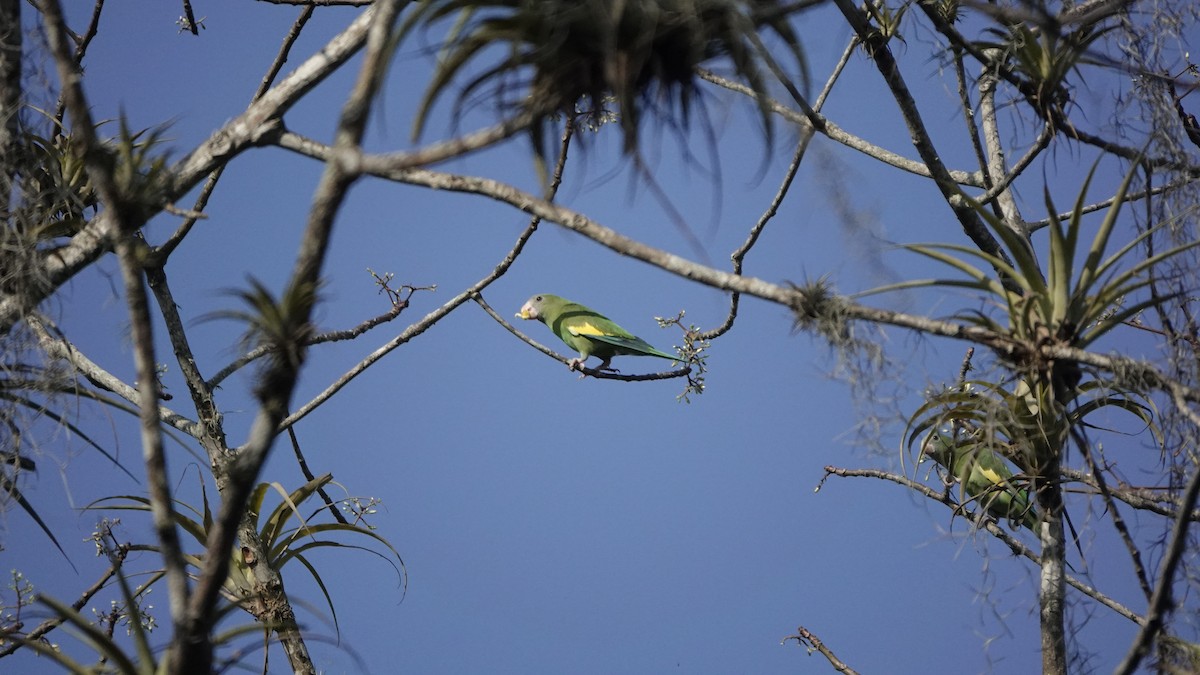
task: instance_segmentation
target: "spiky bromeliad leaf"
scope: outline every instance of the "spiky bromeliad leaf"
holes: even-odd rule
[[[1092,43],[1117,26],[1096,27],[1087,25],[1066,33],[1060,33],[1041,27],[1036,28],[1024,23],[1016,23],[1001,29],[989,29],[985,31],[997,37],[996,41],[980,41],[976,43],[979,48],[999,49],[1006,56],[1008,65],[1024,80],[1022,91],[1043,117],[1050,119],[1052,114],[1058,114],[1071,99],[1066,83],[1067,77],[1074,71],[1078,72],[1079,64],[1086,62],[1088,50]]]
[[[122,200],[134,208],[140,222],[151,215],[164,201],[170,178],[168,167],[169,155],[159,148],[165,141],[166,126],[133,132],[128,127],[123,116],[119,120],[120,136],[110,142],[113,165],[113,178]]]
[[[86,223],[90,210],[97,208],[99,199],[86,167],[83,143],[58,121],[44,112],[53,126],[53,132],[46,137],[29,132],[23,133],[18,140],[20,157],[16,168],[21,177],[20,189],[23,198],[19,216],[14,222],[37,242],[72,236]],[[100,149],[104,162],[110,166],[119,197],[135,210],[139,224],[162,204],[169,180],[168,153],[162,151],[166,126],[132,132],[123,116],[119,122],[119,135],[102,141]],[[110,120],[97,123],[97,129]]]
[[[77,571],[74,565],[48,525],[44,522],[34,507],[25,497],[16,484],[5,475],[0,472],[0,491],[3,495],[16,501],[51,541],[71,567]]]
[[[435,103],[472,59],[493,47],[503,48],[500,60],[462,85],[455,106],[455,118],[477,90],[487,87],[496,98],[517,91],[515,99],[500,100],[501,106],[522,108],[534,116],[532,127],[536,138],[546,118],[561,111],[572,113],[581,98],[597,112],[611,96],[619,108],[626,152],[636,149],[638,128],[644,109],[663,99],[668,110],[677,104],[680,120],[685,126],[695,93],[694,72],[699,63],[723,55],[756,93],[768,136],[771,128],[766,99],[765,57],[756,31],[764,26],[778,35],[797,63],[806,82],[805,63],[799,39],[788,22],[790,9],[780,0],[496,0],[426,0],[409,15],[400,30],[401,40],[417,27],[427,28],[453,15],[459,16],[442,44],[437,69],[419,106],[413,132],[419,136]]]
[[[943,427],[975,430],[992,447],[1005,449],[1003,454],[1026,472],[1032,472],[1045,463],[1044,453],[1060,447],[1066,440],[1072,427],[1088,425],[1086,418],[1101,409],[1118,409],[1126,411],[1142,423],[1158,445],[1162,443],[1162,430],[1154,423],[1155,407],[1151,399],[1110,379],[1096,378],[1079,384],[1073,400],[1075,404],[1065,415],[1049,408],[1047,401],[1023,379],[1014,383],[994,382],[984,379],[967,380],[955,387],[929,394],[924,402],[909,418],[909,446],[928,432]]]
[[[289,285],[279,299],[262,283],[252,277],[248,279],[250,290],[233,290],[229,292],[245,305],[245,310],[223,310],[204,315],[203,320],[228,319],[244,323],[246,327],[241,340],[244,349],[261,348],[266,349],[275,367],[263,369],[263,376],[282,377],[284,372],[297,372],[304,360],[307,344],[315,331],[309,318],[319,296],[316,284],[304,283]],[[278,384],[274,382],[262,381],[257,388],[258,393],[273,390]]]
[[[24,150],[30,164],[24,168],[21,188],[27,203],[34,208],[34,216],[39,221],[33,232],[36,242],[57,237],[73,235],[86,222],[85,210],[96,207],[97,198],[88,178],[77,142],[67,135],[56,135],[51,138],[46,138],[27,132],[24,136]]]
[[[1110,255],[1109,251],[1113,232],[1138,165],[1135,161],[1117,189],[1109,207],[1089,242],[1083,242],[1085,201],[1096,167],[1092,168],[1078,194],[1072,212],[1065,222],[1060,221],[1049,193],[1044,198],[1050,215],[1048,276],[1043,278],[1041,268],[1028,242],[979,203],[974,208],[1011,253],[1015,264],[1009,265],[996,256],[962,246],[935,243],[906,245],[908,249],[945,264],[968,276],[968,280],[938,278],[907,281],[858,293],[857,297],[901,289],[921,287],[966,287],[994,297],[1007,312],[1008,326],[976,314],[957,317],[1007,334],[1031,344],[1047,339],[1070,347],[1085,348],[1117,325],[1147,308],[1157,306],[1177,296],[1165,293],[1137,296],[1153,282],[1148,272],[1166,260],[1200,245],[1200,240],[1189,242],[1121,267],[1129,254],[1170,221],[1161,222],[1139,233]],[[966,261],[970,258],[982,260],[1020,289],[1020,294],[1009,291],[998,279]]]

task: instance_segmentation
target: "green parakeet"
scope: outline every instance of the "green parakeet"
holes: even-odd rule
[[[954,430],[942,429],[930,433],[923,446],[924,453],[948,469],[952,476],[959,481],[969,496],[977,500],[996,519],[1022,525],[1036,533],[1039,517],[1030,500],[1028,490],[1017,486],[1007,462],[991,448],[984,447],[971,434],[960,432],[956,440]]]
[[[653,356],[678,362],[679,357],[659,350],[625,330],[609,319],[592,309],[557,296],[548,294],[539,294],[530,298],[515,316],[525,320],[535,319],[544,323],[565,343],[580,354],[568,364],[571,370],[582,369],[584,363],[591,355],[603,359],[597,370],[614,370],[609,365],[612,358],[618,355],[630,355]]]

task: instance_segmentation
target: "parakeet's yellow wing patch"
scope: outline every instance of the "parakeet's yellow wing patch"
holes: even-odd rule
[[[980,467],[980,474],[994,484],[999,485],[1005,480],[993,469]]]
[[[571,326],[567,329],[573,336],[590,336],[605,335],[609,334],[605,331],[588,322]]]

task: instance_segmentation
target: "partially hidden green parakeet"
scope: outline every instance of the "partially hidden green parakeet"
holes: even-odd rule
[[[515,316],[525,320],[535,319],[544,323],[565,343],[579,353],[579,357],[570,361],[569,366],[571,370],[582,369],[585,362],[591,355],[603,359],[597,370],[614,370],[609,365],[612,358],[618,355],[630,355],[653,356],[679,362],[680,357],[661,351],[622,328],[614,322],[592,309],[555,295],[539,294],[530,298]]]
[[[986,447],[974,436],[961,431],[956,439],[954,430],[942,429],[931,432],[923,446],[924,453],[948,469],[951,474],[962,486],[970,497],[977,500],[994,518],[1025,526],[1036,534],[1039,517],[1030,500],[1028,491],[1020,486],[1013,480],[1014,474],[1003,457],[997,454],[992,448]]]

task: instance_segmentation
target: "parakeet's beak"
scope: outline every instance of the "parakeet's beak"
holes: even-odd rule
[[[933,441],[933,433],[924,438],[920,446],[920,452],[917,461],[919,465],[931,457],[929,455]]]
[[[533,307],[531,303],[527,302],[522,306],[520,310],[515,316],[520,319],[527,320],[536,319],[537,317],[536,311]]]

